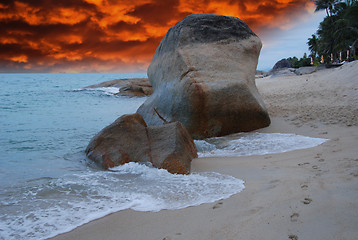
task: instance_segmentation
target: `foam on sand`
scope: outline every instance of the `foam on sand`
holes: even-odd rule
[[[42,239],[54,236],[71,230],[90,221],[103,217],[111,213],[126,209],[133,209],[139,211],[159,211],[163,209],[178,209],[216,201],[227,198],[234,194],[238,193],[244,189],[244,181],[230,176],[214,173],[193,173],[189,175],[181,175],[171,174],[164,170],[160,170],[146,165],[135,163],[129,163],[114,168],[109,171],[93,171],[60,178],[45,178],[34,181],[24,189],[11,189],[1,193],[5,199],[2,205],[0,220],[0,239]],[[14,193],[21,192],[20,196]],[[12,215],[6,215],[9,211]]]
[[[218,137],[202,140],[196,140],[195,143],[197,147],[199,157],[236,156],[262,155],[278,153],[314,147],[319,145],[327,141],[327,139],[315,138],[293,134],[273,133],[262,133],[255,132],[251,133],[241,133],[223,137]]]

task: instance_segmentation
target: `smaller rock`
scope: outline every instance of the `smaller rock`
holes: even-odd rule
[[[89,158],[105,169],[111,168],[120,165],[130,162],[150,162],[154,167],[166,169],[171,173],[184,174],[190,173],[191,162],[193,158],[197,158],[197,150],[193,140],[185,128],[181,123],[177,122],[166,124],[159,126],[154,126],[148,127],[140,114],[123,115],[113,123],[102,130],[91,140],[85,152]]]
[[[278,69],[274,71],[272,71],[271,79],[272,78],[286,76],[296,76],[295,71],[295,69],[293,68],[280,68],[282,69]]]
[[[88,157],[89,158],[105,169],[131,162],[150,162],[149,153],[149,144],[146,129],[147,125],[140,114],[132,114],[130,115],[123,115],[114,122],[102,130],[95,136],[91,140],[85,151]]]
[[[295,70],[295,73],[298,75],[310,74],[316,71],[316,67],[314,66],[307,66],[305,67],[301,67]]]
[[[151,153],[152,163],[154,167],[167,169],[171,173],[175,173],[186,174],[190,173],[191,161],[194,158],[198,157],[196,147],[190,135],[183,125],[177,121],[173,123],[166,124],[159,126],[149,126],[148,131]]]

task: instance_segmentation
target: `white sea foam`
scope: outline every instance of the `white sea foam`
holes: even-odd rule
[[[208,203],[227,198],[241,191],[244,187],[244,182],[233,177],[214,173],[193,173],[189,175],[181,175],[171,174],[166,171],[135,163],[129,163],[122,166],[116,167],[108,171],[92,171],[56,179],[39,179],[25,189],[16,189],[2,193],[5,198],[1,204],[3,214],[0,218],[0,239],[41,239],[57,235],[57,234],[69,231],[78,226],[117,211],[125,209],[133,209],[139,211],[159,211],[163,209],[179,209],[204,203]],[[16,192],[22,192],[21,196],[11,195]],[[11,216],[5,213],[11,211]]]
[[[195,143],[198,149],[198,153],[199,157],[231,156],[238,156],[261,155],[278,153],[314,147],[319,145],[327,141],[327,139],[309,137],[295,134],[273,133],[259,133],[241,133],[223,137],[218,137],[202,140],[196,140]]]
[[[98,91],[102,91],[108,94],[113,94],[111,95],[118,93],[120,88],[116,87],[100,87],[98,88],[87,88],[87,90]]]
[[[97,92],[95,91],[102,92],[107,95],[113,95],[117,93],[118,93],[120,88],[118,87],[100,87],[96,88],[84,88],[74,89],[73,91],[77,92],[84,91]]]

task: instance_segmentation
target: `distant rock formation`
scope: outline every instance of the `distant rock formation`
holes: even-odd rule
[[[308,66],[296,68],[293,68],[290,61],[286,59],[280,59],[282,60],[278,61],[270,71],[269,76],[270,74],[272,78],[273,77],[292,76],[299,75],[309,74],[314,72],[318,69],[314,66]]]
[[[110,125],[105,128],[93,137],[86,149],[86,153],[89,158],[105,169],[111,168],[120,165],[130,162],[150,162],[154,167],[167,169],[171,173],[186,174],[190,173],[191,162],[193,158],[197,158],[197,149],[191,137],[184,127],[178,122],[171,123],[159,126],[148,127],[140,114],[132,114],[130,115],[123,115]]]
[[[92,88],[111,87],[115,87],[119,88],[119,92],[114,95],[116,95],[134,97],[146,96],[151,95],[153,91],[152,88],[151,84],[149,83],[148,78],[133,78],[129,79],[119,79],[103,82],[98,84],[92,85],[91,85],[84,88]]]
[[[272,71],[274,71],[285,68],[290,68],[292,67],[290,61],[289,61],[286,59],[283,59],[279,60],[279,61],[275,63],[274,68],[273,66]]]
[[[220,136],[242,131],[249,131],[268,126],[270,121],[267,111],[255,85],[255,72],[259,55],[262,45],[260,40],[243,21],[237,18],[210,14],[192,14],[187,17],[170,29],[162,40],[156,51],[148,70],[149,80],[153,87],[154,92],[138,110],[148,125],[161,125],[165,122],[179,121],[185,126],[193,138],[199,139],[216,136]]]

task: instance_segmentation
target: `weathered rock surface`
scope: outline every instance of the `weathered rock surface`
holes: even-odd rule
[[[120,88],[118,93],[117,93],[114,95],[127,96],[134,97],[147,96],[152,94],[153,92],[151,84],[149,82],[137,83],[130,83],[125,86]]]
[[[255,74],[259,53],[262,45],[260,40],[249,28],[244,22],[237,18],[208,14],[194,14],[187,17],[170,29],[159,45],[148,69],[149,80],[153,87],[154,92],[144,104],[136,111],[143,116],[148,125],[162,125],[165,118],[168,122],[179,121],[184,125],[193,138],[200,139],[208,137],[219,136],[242,131],[249,131],[267,126],[271,123],[266,109],[255,85]]]
[[[159,126],[152,126],[148,127],[148,133],[150,145],[152,163],[154,167],[167,169],[170,173],[177,173],[186,174],[190,172],[191,162],[192,159],[197,157],[197,150],[195,145],[191,137],[187,131],[180,122],[175,122]]]
[[[119,88],[119,92],[114,95],[126,96],[135,97],[151,95],[153,91],[150,83],[148,79],[149,78],[133,78],[131,79],[119,79],[103,82],[98,84],[92,85],[85,87],[86,88],[92,88],[111,87],[115,87]]]
[[[130,162],[150,162],[150,147],[146,129],[147,125],[143,119],[139,114],[133,114],[131,115],[123,115],[111,124],[100,131],[97,135],[93,137],[86,149],[87,156],[99,165],[106,169]]]
[[[124,115],[98,133],[90,142],[86,150],[87,156],[99,165],[105,169],[131,162],[151,162],[154,167],[167,169],[171,173],[185,174],[189,173],[192,159],[197,157],[197,149],[191,137],[184,127],[178,122],[158,126],[148,127],[140,114],[133,114],[129,115]]]

